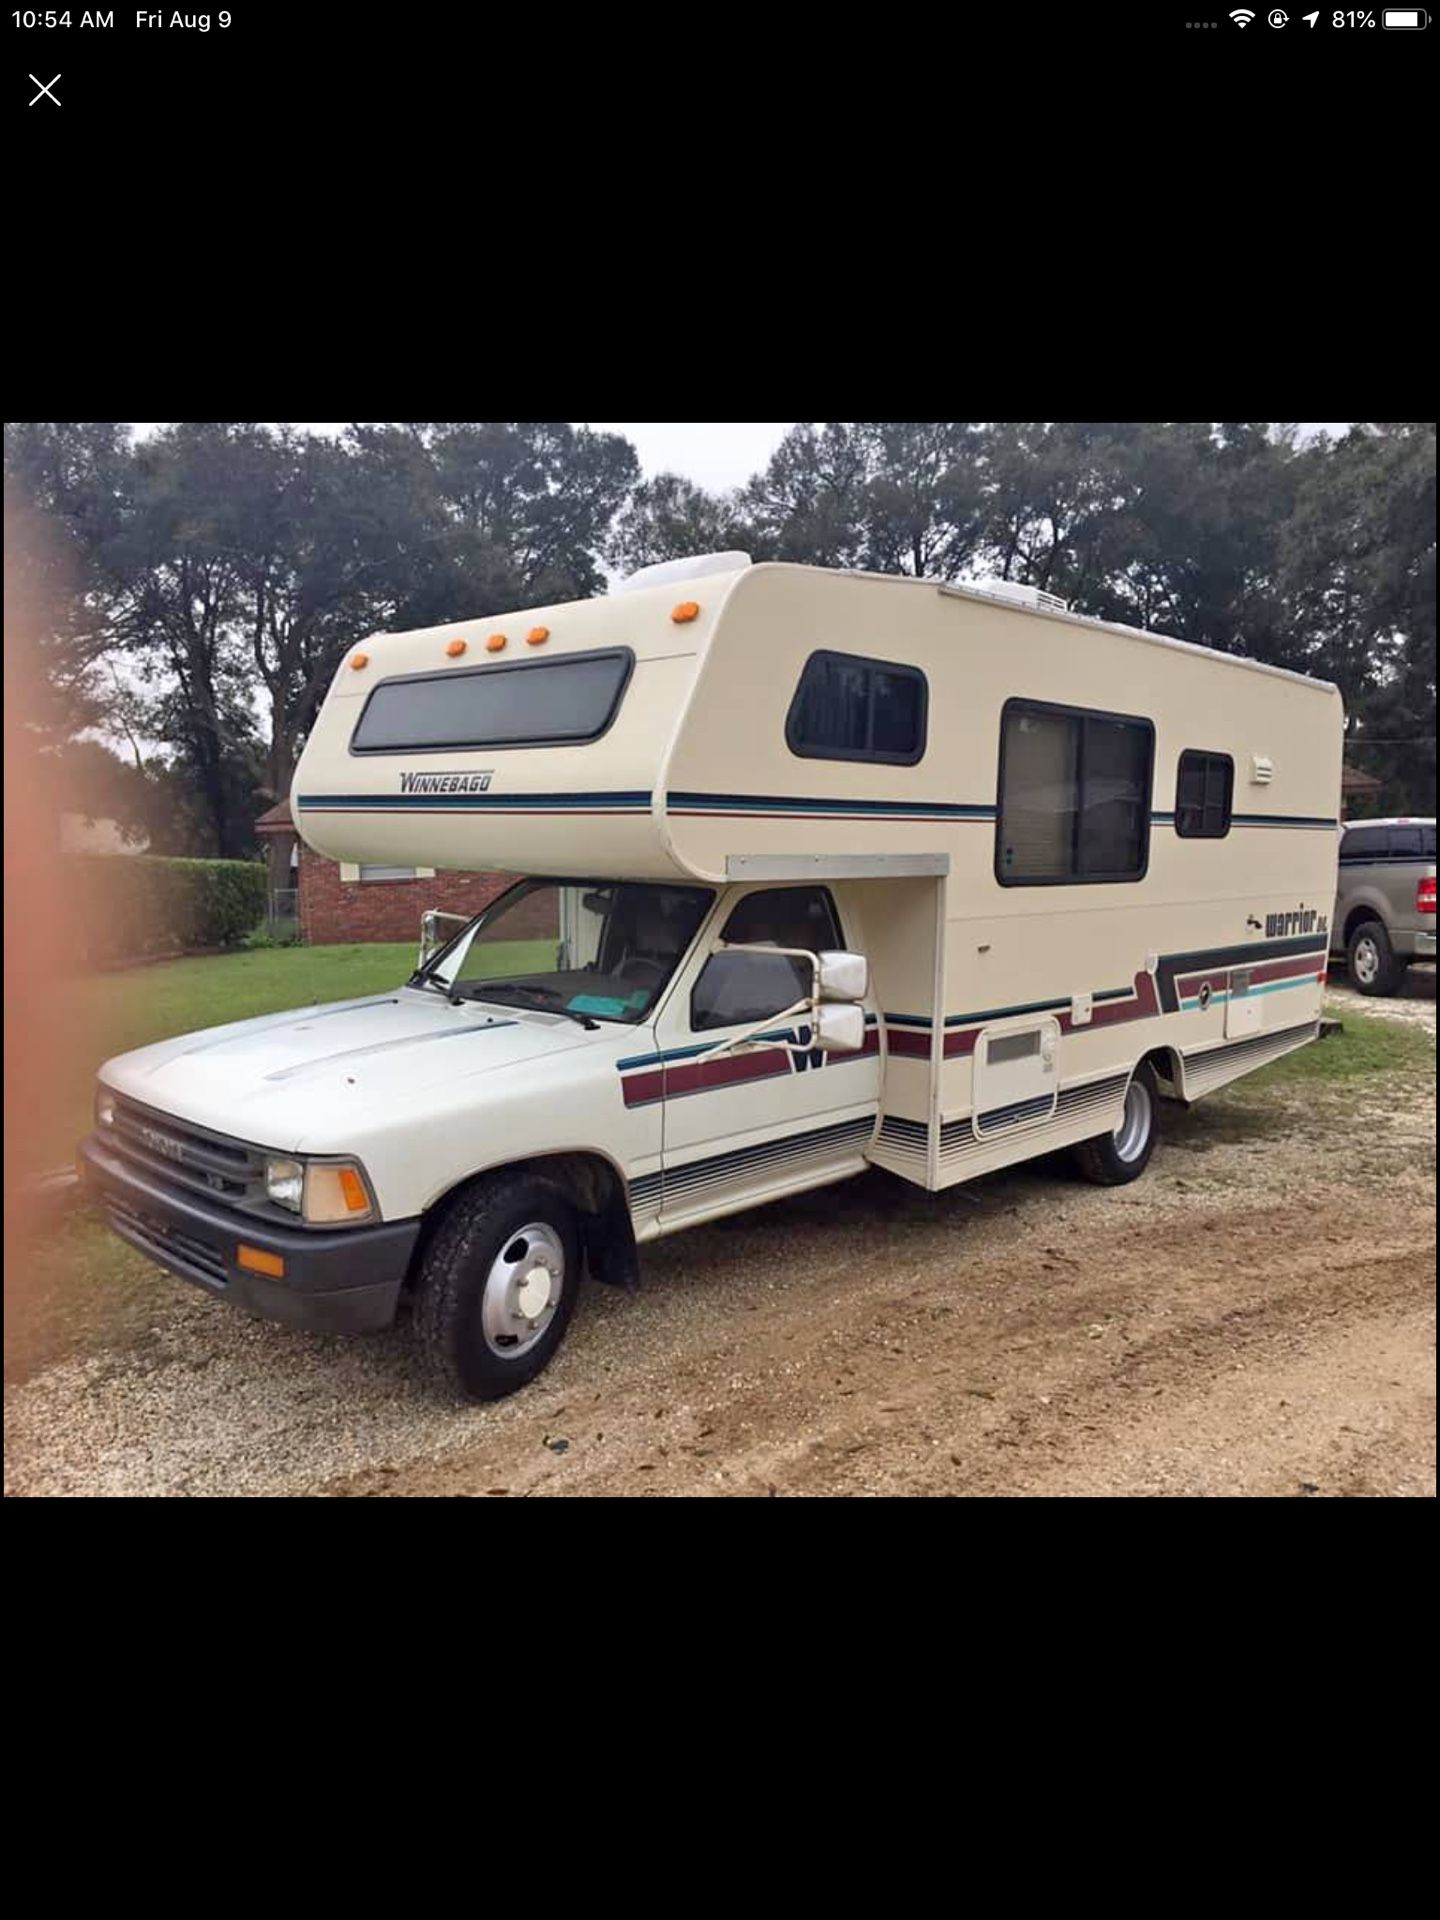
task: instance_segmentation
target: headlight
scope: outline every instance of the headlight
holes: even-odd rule
[[[304,1193],[304,1168],[299,1161],[287,1158],[269,1158],[266,1163],[266,1188],[269,1199],[274,1203],[298,1214],[302,1212]]]
[[[96,1090],[94,1105],[94,1119],[97,1129],[108,1129],[114,1126],[116,1103],[115,1095],[107,1088],[100,1084]]]
[[[304,1161],[296,1158],[273,1157],[266,1160],[266,1192],[272,1202],[302,1216],[307,1223],[332,1225],[359,1224],[376,1217],[376,1206],[363,1167],[355,1160]]]

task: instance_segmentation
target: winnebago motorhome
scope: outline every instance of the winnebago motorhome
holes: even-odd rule
[[[296,772],[291,805],[309,845],[339,861],[510,870],[518,883],[388,993],[214,1029],[126,1054],[102,1068],[84,1166],[120,1234],[167,1268],[255,1311],[317,1328],[355,1329],[387,1323],[405,1298],[441,1376],[468,1397],[498,1397],[535,1376],[562,1338],[582,1274],[633,1285],[639,1245],[675,1230],[879,1166],[931,1190],[1064,1146],[1092,1181],[1129,1182],[1151,1157],[1159,1099],[1184,1103],[1316,1037],[1336,882],[1343,710],[1333,686],[1072,613],[1048,595],[750,562],[727,554],[647,571],[613,596],[364,640],[342,663]]]

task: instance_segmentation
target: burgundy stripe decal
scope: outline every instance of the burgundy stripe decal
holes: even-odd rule
[[[758,1053],[727,1056],[707,1061],[682,1062],[622,1078],[624,1104],[629,1108],[752,1081],[783,1076],[793,1072],[790,1053],[773,1047]],[[864,1045],[857,1053],[833,1056],[824,1064],[828,1067],[874,1055],[879,1051],[879,1030],[872,1027],[866,1031]]]
[[[1120,1001],[1103,1001],[1093,1004],[1091,1020],[1076,1028],[1069,1009],[1057,1010],[1048,1016],[1056,1019],[1063,1033],[1077,1032],[1154,1017],[1160,1012],[1153,978],[1147,971],[1135,974],[1133,984],[1134,998]],[[889,1050],[894,1055],[928,1059],[931,1047],[931,1032],[892,1028],[888,1035]],[[983,1026],[957,1031],[946,1031],[943,1043],[943,1057],[948,1060],[972,1055]]]

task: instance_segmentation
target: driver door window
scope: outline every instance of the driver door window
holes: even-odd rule
[[[804,961],[784,954],[720,953],[711,954],[693,988],[691,999],[691,1030],[705,1032],[766,1019],[810,995],[812,971]],[[761,944],[815,951],[840,949],[844,944],[832,897],[825,888],[785,888],[752,893],[740,901],[725,923],[719,938],[730,944]]]

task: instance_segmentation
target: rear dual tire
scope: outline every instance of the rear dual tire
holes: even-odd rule
[[[1072,1161],[1081,1175],[1094,1184],[1114,1187],[1138,1179],[1148,1165],[1157,1140],[1158,1086],[1155,1074],[1147,1062],[1137,1066],[1127,1088],[1120,1124],[1112,1131],[1072,1148]]]

